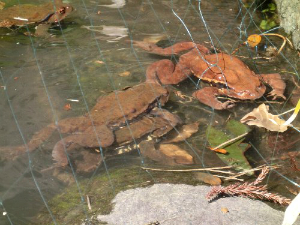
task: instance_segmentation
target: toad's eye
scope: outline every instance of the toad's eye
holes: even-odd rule
[[[65,14],[66,10],[65,11],[65,7],[63,7],[59,9],[59,13],[61,14]]]
[[[257,88],[261,89],[263,86],[262,82]]]

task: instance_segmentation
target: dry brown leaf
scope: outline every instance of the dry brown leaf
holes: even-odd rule
[[[228,208],[224,207],[221,207],[221,211],[224,215],[225,214],[229,212]]]
[[[283,132],[287,130],[288,126],[283,124],[287,121],[280,119],[277,115],[273,115],[268,112],[269,108],[270,107],[264,104],[262,104],[257,108],[256,108],[251,112],[245,115],[240,121],[249,125],[254,125],[259,127],[263,127],[271,131],[274,131]]]
[[[2,10],[4,8],[5,4],[4,2],[0,1],[0,10]]]
[[[100,64],[104,64],[104,62],[100,60],[96,60],[95,63]]]
[[[68,103],[64,105],[64,110],[68,111],[72,109],[71,106],[72,105]]]
[[[169,140],[164,141],[164,143],[171,143],[183,141],[191,136],[198,131],[199,123],[200,122],[196,122],[194,123],[185,125],[184,124],[180,130],[179,128],[179,133],[173,138]]]
[[[121,73],[120,72],[119,76],[124,77],[126,77],[130,75],[130,72],[129,71],[125,71]]]
[[[197,179],[213,186],[221,185],[222,182],[220,178],[208,173],[198,172],[197,171],[194,175],[196,179]]]
[[[170,158],[174,159],[175,162],[179,164],[193,164],[193,157],[188,153],[184,150],[177,146],[172,144],[161,144],[159,147],[159,151],[161,152],[166,156]]]

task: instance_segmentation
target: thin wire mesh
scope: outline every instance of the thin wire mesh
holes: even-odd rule
[[[153,56],[135,46],[133,41],[139,41],[151,36],[160,37],[163,46],[169,46],[181,41],[188,41],[204,44],[215,52],[222,51],[229,54],[253,33],[262,34],[269,32],[283,32],[279,26],[265,32],[259,28],[258,6],[254,1],[247,4],[240,0],[235,2],[205,1],[115,1],[110,5],[105,1],[74,0],[69,2],[76,10],[64,21],[58,23],[55,29],[48,31],[57,35],[51,38],[41,38],[21,35],[22,31],[32,32],[32,27],[29,25],[14,31],[6,30],[0,33],[3,40],[0,47],[1,104],[3,113],[0,126],[1,133],[0,146],[24,145],[27,153],[16,160],[4,161],[1,165],[1,179],[0,203],[3,212],[4,224],[27,224],[45,207],[52,224],[59,224],[57,213],[49,203],[52,197],[62,192],[67,185],[52,174],[42,172],[53,165],[51,151],[55,143],[62,141],[69,164],[65,172],[75,184],[78,195],[78,207],[83,219],[90,221],[91,217],[86,207],[87,202],[85,194],[97,177],[106,177],[108,181],[107,189],[115,194],[118,181],[112,178],[111,170],[121,167],[153,165],[165,167],[149,161],[137,147],[141,140],[134,137],[130,122],[123,110],[119,95],[126,86],[133,86],[145,81],[147,66],[156,61],[161,60],[161,56]],[[209,144],[205,137],[205,130],[217,121],[224,122],[230,113],[238,119],[243,113],[251,111],[257,104],[253,102],[239,105],[228,112],[217,111],[198,102],[180,104],[172,101],[166,106],[157,105],[161,112],[166,108],[182,117],[185,123],[201,118],[201,129],[197,134],[202,142],[185,139],[186,151],[194,156],[195,166],[211,167],[215,158],[211,159],[212,153],[207,148]],[[132,146],[136,147],[128,154],[112,155],[113,149],[106,150],[101,147],[102,141],[96,130],[96,122],[91,115],[91,111],[99,96],[107,96],[111,91],[115,94],[119,110],[123,112],[125,124],[132,138]],[[83,175],[76,171],[65,141],[66,135],[61,132],[59,121],[63,118],[79,116],[84,114],[88,118],[97,140],[99,153],[103,162],[93,172]],[[298,67],[299,61],[290,50],[284,50],[277,58],[278,62],[266,61],[263,65],[256,59],[257,53],[247,45],[240,49],[239,55],[248,57],[244,61],[256,73],[272,73],[274,68],[281,71],[286,70],[293,74],[283,76],[289,82],[287,99],[291,98],[294,85],[290,85],[290,75],[299,80]],[[57,133],[44,145],[32,152],[27,146],[33,134],[51,123],[55,124]],[[249,144],[259,157],[251,163],[257,165],[263,162],[268,165],[278,162],[278,151],[275,144],[270,157],[254,136]],[[181,85],[172,87],[190,94],[201,87],[201,78],[207,73],[206,69],[197,80],[186,74],[188,79]],[[299,187],[298,181],[292,174],[275,169],[276,174],[292,185]],[[66,99],[80,99],[80,103],[74,104],[72,112],[62,110]],[[281,106],[269,104],[272,111],[278,114],[291,107],[287,100]],[[276,47],[279,43],[274,39],[265,37],[266,45]],[[156,174],[148,170],[149,179],[156,183]],[[16,205],[28,206],[36,205],[35,209],[19,209]],[[178,64],[178,57],[170,56],[169,59]],[[119,76],[124,71],[129,71],[130,76]],[[180,133],[178,126],[172,126],[175,133]],[[198,50],[200,58],[206,62],[204,55]],[[138,175],[134,184],[141,184]],[[18,0],[15,4],[29,3]],[[223,73],[219,65],[210,65],[216,67]],[[80,146],[77,151],[84,150],[84,146]],[[53,0],[53,11],[57,10]],[[267,102],[267,98],[263,97],[262,101]],[[188,111],[189,106],[194,115]],[[189,113],[189,118],[183,113]],[[123,165],[116,165],[119,161]]]

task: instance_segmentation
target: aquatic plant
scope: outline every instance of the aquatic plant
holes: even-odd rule
[[[260,174],[254,182],[237,183],[230,185],[226,187],[221,186],[214,186],[206,196],[206,198],[210,201],[211,201],[222,195],[237,196],[238,196],[255,199],[265,200],[272,201],[279,204],[284,205],[289,205],[291,202],[291,200],[282,196],[278,195],[279,194],[269,193],[267,190],[267,186],[265,185],[257,185],[265,178],[269,171],[269,167],[265,166],[262,170]]]

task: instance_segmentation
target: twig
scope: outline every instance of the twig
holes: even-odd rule
[[[90,210],[92,210],[90,199],[91,198],[87,195],[86,194],[88,208]]]
[[[288,113],[295,110],[295,108],[293,108],[287,111],[277,115],[278,116],[280,116]]]
[[[288,43],[292,49],[294,48],[292,42],[287,38],[279,34],[271,33],[266,33],[261,35],[268,36],[276,36],[282,39],[283,39],[283,43],[277,53],[278,55],[282,50],[283,48],[286,44],[287,41]]]
[[[225,171],[213,169],[209,170],[211,172],[221,173],[228,174],[236,174],[234,173],[229,171]]]
[[[215,150],[221,148],[230,144],[242,138],[248,134],[250,132],[247,132],[243,134],[238,136],[223,143],[211,149],[211,150]]]
[[[252,172],[260,170],[264,167],[266,167],[266,165],[264,165],[248,170],[246,170],[235,175],[231,176],[225,179],[228,180],[233,179],[244,175],[250,172]],[[279,168],[279,166],[268,166],[268,168],[273,169]]]
[[[225,166],[223,167],[206,168],[190,169],[179,170],[173,169],[165,169],[167,170],[163,169],[155,168],[141,167],[142,169],[147,170],[155,171],[170,172],[187,172],[204,171],[216,172],[223,173],[229,173],[234,174],[234,173],[226,171],[222,171],[218,169],[229,169],[233,167],[231,166]]]
[[[216,176],[220,178],[224,178],[226,180],[234,180],[243,182],[245,180],[243,179],[233,177],[235,176],[229,177],[228,177],[220,175],[214,175],[212,176]]]
[[[294,72],[286,71],[287,70],[283,70],[279,72],[281,73],[285,73],[292,74],[297,76],[298,75]],[[299,87],[299,86],[298,85],[298,87]]]

